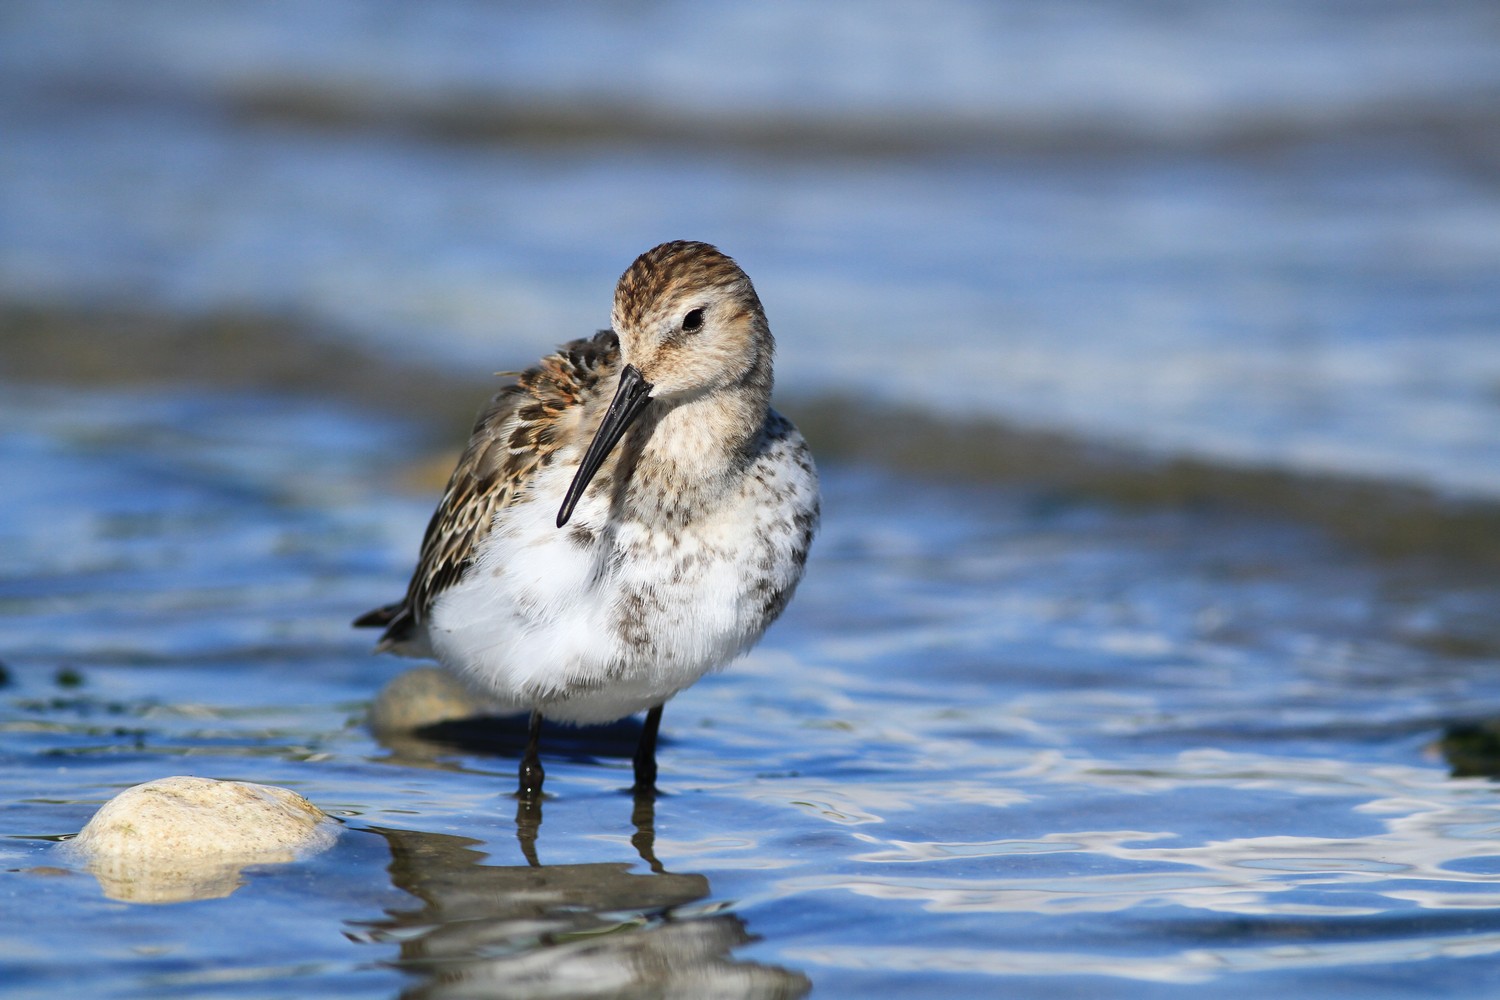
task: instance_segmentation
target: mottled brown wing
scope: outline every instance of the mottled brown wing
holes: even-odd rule
[[[618,341],[611,331],[602,331],[592,338],[571,341],[519,376],[516,383],[503,389],[480,413],[467,446],[427,527],[416,568],[403,601],[370,611],[353,622],[360,627],[386,627],[379,647],[386,648],[403,642],[426,617],[436,596],[459,581],[475,558],[480,543],[490,532],[496,512],[512,504],[539,467],[547,463],[563,441],[562,431],[580,406],[598,391],[600,381],[610,384],[618,368]]]

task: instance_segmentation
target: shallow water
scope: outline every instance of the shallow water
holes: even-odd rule
[[[134,5],[17,0],[0,12],[0,812],[0,994],[7,996],[1191,996],[1389,997],[1500,993],[1500,508],[1499,31],[1490,0],[1433,2],[928,3],[917,13],[853,2],[799,9],[657,2],[566,10],[471,2]],[[635,725],[548,734],[548,798],[536,813],[509,799],[521,736],[514,720],[377,739],[362,722],[374,694],[408,665],[371,655],[349,618],[400,593],[436,491],[433,474],[499,370],[607,322],[609,286],[636,252],[680,236],[716,240],[752,273],[778,335],[781,406],[809,432],[825,476],[825,520],[802,591],[751,656],[675,699],[664,716],[661,799],[625,795]],[[345,830],[331,850],[294,863],[248,867],[228,896],[152,906],[56,847],[120,788],[179,772],[288,785],[339,817]]]
[[[1500,496],[1500,144],[1500,36],[1489,0],[1370,4],[1259,2],[1004,4],[955,0],[907,12],[847,2],[805,11],[662,2],[568,13],[444,0],[404,11],[348,0],[317,6],[132,4],[129,11],[51,0],[10,5],[0,30],[0,298],[53,309],[92,306],[295,317],[381,351],[463,367],[527,363],[546,345],[607,325],[610,285],[636,253],[665,238],[705,238],[741,259],[757,283],[781,342],[780,383],[808,396],[843,391],[959,417],[980,414],[1211,459],[1426,482],[1461,492]]]
[[[7,995],[535,995],[821,996],[1172,995],[1203,986],[1223,995],[1433,995],[1500,982],[1500,797],[1485,777],[1455,778],[1445,748],[1494,769],[1474,726],[1500,716],[1493,583],[1352,553],[1307,528],[1204,511],[1130,510],[1019,489],[925,481],[835,462],[825,469],[827,518],[804,587],[782,621],[747,659],[676,698],[665,715],[662,796],[650,809],[626,796],[630,728],[555,740],[541,817],[516,814],[513,725],[488,743],[377,742],[359,722],[368,699],[403,663],[370,657],[349,616],[398,591],[432,498],[398,488],[403,469],[422,458],[421,436],[398,422],[282,396],[9,388],[0,398],[3,462],[14,485],[0,529],[5,558],[0,607],[10,684],[0,691],[3,964]],[[53,847],[120,787],[179,772],[289,785],[342,819],[347,829],[331,851],[300,863],[249,868],[228,898],[155,906],[121,902]]]

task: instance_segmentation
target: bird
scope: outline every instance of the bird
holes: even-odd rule
[[[539,801],[545,777],[539,751],[542,720],[589,726],[647,713],[632,765],[636,792],[655,792],[657,739],[664,704],[677,693],[751,649],[786,606],[801,579],[820,516],[819,478],[809,447],[795,426],[772,408],[774,338],[751,280],[734,260],[706,242],[672,241],[653,247],[635,259],[616,283],[608,330],[564,344],[506,385],[483,409],[422,539],[419,557],[404,598],[361,615],[354,626],[384,628],[375,651],[436,660],[473,688],[511,710],[530,711],[528,739],[518,772],[518,798]]]

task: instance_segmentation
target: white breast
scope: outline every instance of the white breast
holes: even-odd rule
[[[793,436],[760,459],[733,491],[686,524],[654,525],[628,519],[609,524],[605,500],[587,493],[566,528],[556,528],[557,504],[573,471],[566,463],[542,471],[525,498],[501,512],[465,578],[435,599],[427,631],[436,657],[488,693],[519,708],[539,707],[549,719],[583,723],[608,722],[661,703],[708,671],[725,665],[757,640],[800,579],[807,539],[791,525],[816,517],[817,486],[810,463],[788,462],[787,449],[806,455],[799,437]]]

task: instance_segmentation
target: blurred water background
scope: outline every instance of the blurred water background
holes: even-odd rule
[[[1500,10],[1485,0],[832,4],[130,3],[11,0],[0,12],[0,692],[0,994],[124,996],[1265,996],[1500,994],[1500,584]],[[380,742],[361,723],[368,700],[403,664],[373,659],[347,619],[401,591],[441,475],[498,372],[606,324],[613,280],[640,250],[673,237],[714,241],[752,274],[779,339],[779,404],[811,438],[825,477],[825,524],[803,591],[750,658],[677,698],[665,714],[662,797],[650,811],[626,797],[628,731],[562,739],[539,831],[515,822],[512,729],[485,740]],[[175,772],[288,784],[347,821],[338,846],[307,863],[251,869],[229,898],[145,906],[59,861],[51,848],[119,788]]]

